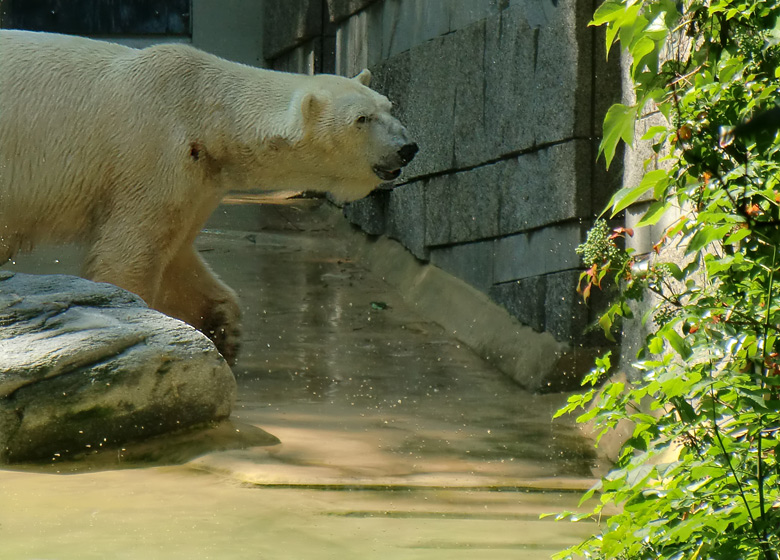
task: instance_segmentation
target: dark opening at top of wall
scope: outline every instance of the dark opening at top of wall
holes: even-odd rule
[[[0,0],[0,27],[12,29],[21,29],[91,36],[112,35],[161,35],[187,37],[191,37],[191,0]]]

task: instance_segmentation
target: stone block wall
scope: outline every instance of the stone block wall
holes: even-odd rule
[[[590,0],[291,0],[266,3],[265,56],[271,68],[303,72],[331,72],[352,76],[367,66],[375,76],[372,86],[395,102],[396,112],[420,145],[420,152],[392,190],[383,190],[344,208],[348,218],[367,233],[395,238],[419,259],[433,263],[480,289],[526,324],[590,353],[604,338],[583,334],[596,315],[575,293],[580,265],[574,250],[621,180],[617,163],[609,175],[596,157],[604,112],[622,94],[618,60],[607,64],[601,31],[587,26],[598,2]]]
[[[221,0],[217,2],[210,0],[191,0],[192,26],[192,45],[198,48],[230,60],[253,66],[265,66],[263,51],[263,24],[264,6],[255,0]]]

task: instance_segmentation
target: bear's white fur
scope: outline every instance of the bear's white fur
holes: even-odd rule
[[[0,264],[39,241],[85,241],[89,248],[83,274],[89,279],[114,283],[141,296],[150,306],[188,322],[212,337],[231,363],[237,350],[239,309],[235,294],[211,272],[191,245],[202,226],[228,189],[299,189],[329,191],[338,199],[351,200],[363,197],[384,180],[395,178],[417,149],[399,122],[390,115],[391,102],[367,87],[370,75],[366,70],[353,79],[327,75],[305,76],[263,70],[226,61],[184,45],[160,45],[141,50],[77,37],[18,31],[0,31]]]

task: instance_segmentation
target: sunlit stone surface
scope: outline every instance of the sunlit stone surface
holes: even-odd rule
[[[196,330],[179,321],[147,308],[138,297],[113,286],[64,275],[40,276],[0,271],[0,462],[52,460],[159,435],[229,416],[235,396],[235,381],[231,371],[210,341]]]

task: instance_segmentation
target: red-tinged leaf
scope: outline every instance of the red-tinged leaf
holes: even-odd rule
[[[589,282],[588,282],[585,287],[581,292],[584,301],[588,302],[586,301],[589,299],[593,283]]]
[[[628,235],[629,237],[633,237],[634,233],[633,229],[629,228],[622,227],[618,227],[613,229],[613,233],[609,237],[609,239],[615,239],[619,237],[623,237],[624,235]]]
[[[681,141],[685,142],[689,141],[692,137],[692,129],[690,125],[686,124],[682,126],[677,130],[677,138]]]
[[[758,204],[752,204],[750,205],[746,205],[745,210],[745,211],[749,216],[754,217],[760,214],[761,210]]]
[[[654,244],[652,248],[653,250],[656,254],[660,254],[661,249],[667,240],[667,236],[665,232],[662,237],[658,242]]]

